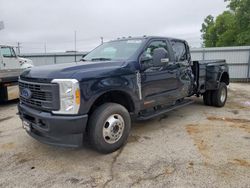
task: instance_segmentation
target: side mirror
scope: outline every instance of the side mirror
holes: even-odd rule
[[[140,62],[144,63],[145,62],[153,60],[152,59],[152,57],[147,56],[143,55],[140,59]]]
[[[153,53],[153,66],[158,67],[164,65],[162,64],[167,64],[169,61],[169,55],[167,50],[163,48],[158,48],[154,50]]]
[[[150,67],[152,67],[152,62],[153,58],[149,56],[145,55],[142,55],[140,59],[141,70],[143,70],[143,71],[149,68]]]

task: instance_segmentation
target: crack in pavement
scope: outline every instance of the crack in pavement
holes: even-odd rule
[[[0,122],[2,122],[13,118],[15,116],[7,116],[9,117],[2,118],[1,117]]]
[[[103,188],[105,188],[109,183],[113,181],[114,177],[114,166],[117,161],[118,158],[121,154],[125,147],[124,146],[119,150],[118,150],[116,155],[115,155],[111,164],[110,170],[110,174],[111,178],[104,183]]]
[[[131,188],[132,187],[139,184],[144,181],[153,181],[162,176],[164,176],[172,174],[176,171],[176,166],[175,162],[171,161],[168,165],[168,162],[162,161],[158,161],[150,166],[144,173],[145,175],[143,177],[139,177],[136,181],[131,184]],[[159,168],[163,166],[163,171],[160,172],[155,175],[154,176],[154,171],[159,169]],[[167,162],[167,166],[166,164]]]
[[[145,181],[149,180],[150,181],[155,180],[161,176],[165,175],[165,172],[163,172],[155,176],[151,177],[142,177],[138,178],[135,182],[132,183],[131,187],[135,186],[135,185],[139,184],[143,181]]]
[[[142,182],[147,181],[154,181],[161,177],[167,176],[173,174],[178,170],[182,169],[183,167],[181,166],[186,166],[186,168],[193,168],[198,166],[215,171],[219,174],[217,175],[224,179],[227,179],[227,177],[231,177],[229,173],[233,173],[233,169],[230,167],[234,166],[249,167],[249,165],[246,160],[244,160],[234,159],[233,161],[229,161],[222,165],[218,165],[206,162],[201,162],[197,163],[191,162],[185,162],[181,163],[174,161],[170,162],[165,170],[155,175],[153,174],[147,174],[151,171],[160,168],[158,167],[162,165],[166,162],[162,161],[157,161],[159,162],[155,163],[148,169],[144,172],[144,176],[140,177],[129,186],[129,187],[133,187],[137,185],[139,186]],[[167,169],[172,168],[170,171]],[[227,176],[224,175],[226,174]]]

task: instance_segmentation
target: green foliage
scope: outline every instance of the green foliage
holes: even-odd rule
[[[214,27],[215,29],[214,24],[215,26],[214,17],[210,15],[208,16],[207,16],[202,25],[201,33],[202,31],[202,34],[203,32],[202,37],[204,41],[204,45],[207,47],[215,46],[216,45],[217,37],[216,32],[214,32]]]
[[[228,6],[229,10],[225,11],[221,14],[215,19],[210,15],[205,18],[201,31],[202,33],[203,45],[206,47],[212,47],[231,46],[246,45],[250,45],[250,0],[224,0],[230,3]]]

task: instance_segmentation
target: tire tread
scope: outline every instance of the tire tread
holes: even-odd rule
[[[94,111],[90,117],[88,124],[88,134],[89,140],[94,149],[101,153],[109,153],[113,152],[118,149],[124,144],[125,144],[128,137],[131,125],[130,115],[129,114],[126,108],[119,104],[115,103],[105,103],[99,107]],[[104,140],[101,134],[99,134],[99,130],[102,126],[102,121],[105,121],[105,118],[113,111],[119,111],[120,114],[121,112],[125,122],[124,134],[117,143],[111,144],[107,144]]]

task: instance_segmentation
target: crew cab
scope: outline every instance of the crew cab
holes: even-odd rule
[[[192,103],[191,96],[203,96],[205,105],[223,107],[227,99],[227,87],[229,80],[228,67],[225,60],[191,61],[191,57],[189,47],[186,41],[178,39],[162,37],[139,37],[133,38],[118,39],[100,45],[84,57],[80,62],[36,67],[26,70],[21,74],[19,82],[20,94],[19,114],[24,127],[29,135],[44,143],[60,146],[78,147],[82,145],[84,135],[88,136],[93,147],[99,152],[108,153],[115,151],[124,145],[129,135],[132,120],[146,120],[160,115],[169,111]]]
[[[16,54],[13,47],[11,46],[4,45],[0,45],[0,102],[11,100],[15,99],[19,97],[18,80],[18,78],[22,71],[27,68],[31,68],[33,65],[32,61],[28,59],[19,57]]]

